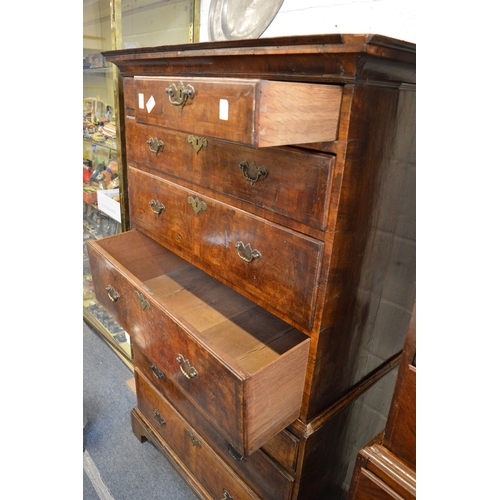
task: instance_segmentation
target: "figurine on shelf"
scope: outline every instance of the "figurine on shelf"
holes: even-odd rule
[[[117,160],[110,160],[107,167],[107,170],[113,174],[117,174],[118,170],[118,164]]]
[[[98,186],[99,190],[106,190],[105,179],[104,172],[102,171],[96,176],[95,180],[98,182]]]
[[[104,125],[102,121],[97,122],[97,131],[93,134],[92,139],[93,141],[98,142],[105,142],[106,138],[106,137],[103,133],[103,125]]]
[[[105,117],[106,109],[106,105],[99,98],[89,97],[83,99],[83,107],[84,119],[93,122],[101,119]]]
[[[120,178],[116,175],[117,176],[113,177],[108,185],[107,189],[113,189],[118,188],[120,184],[119,179]]]

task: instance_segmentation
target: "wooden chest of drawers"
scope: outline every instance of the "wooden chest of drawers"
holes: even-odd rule
[[[357,35],[321,35],[132,49],[105,53],[106,58],[118,66],[122,79],[127,191],[130,231],[88,244],[97,298],[132,336],[138,403],[131,415],[135,434],[154,443],[202,499],[345,499],[359,444],[370,440],[384,428],[415,292],[415,45],[379,36]]]

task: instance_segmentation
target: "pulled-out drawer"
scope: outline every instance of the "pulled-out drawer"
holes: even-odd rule
[[[224,461],[246,482],[251,485],[263,500],[286,500],[291,498],[294,479],[285,469],[279,466],[282,460],[276,460],[275,456],[281,458],[283,454],[283,444],[288,442],[290,434],[285,430],[281,431],[266,443],[266,454],[260,448],[246,458],[238,454],[220,433],[197,409],[184,394],[162,371],[158,364],[150,361],[136,345],[134,351],[134,364],[136,369],[176,410],[203,438]]]
[[[130,216],[132,227],[138,228],[167,247],[209,273],[228,283],[235,289],[275,314],[294,320],[295,324],[305,329],[311,328],[313,310],[316,296],[318,276],[323,249],[323,243],[235,208],[136,169],[129,166],[128,178],[129,183]]]
[[[126,118],[126,139],[128,147],[128,162],[153,168],[165,174],[168,179],[184,184],[192,183],[222,194],[233,202],[238,200],[266,210],[266,217],[272,217],[277,214],[305,225],[323,231],[326,225],[330,190],[335,162],[335,156],[301,150],[297,148],[274,148],[256,149],[211,138],[202,138],[161,128],[139,124],[132,118]]]
[[[253,79],[162,77],[135,77],[134,83],[136,118],[138,122],[157,125],[197,135],[213,137],[257,147],[262,147],[336,141],[343,87],[334,85],[258,80]]]
[[[309,338],[225,285],[182,259],[139,231],[132,231],[87,243],[96,298],[131,335],[134,343],[171,379],[241,455],[249,455],[299,417],[310,342]]]
[[[214,499],[260,500],[258,496],[246,485],[237,476],[221,459],[203,439],[147,381],[137,370],[135,375],[138,405],[140,411],[174,455],[190,472],[197,480],[202,488]]]

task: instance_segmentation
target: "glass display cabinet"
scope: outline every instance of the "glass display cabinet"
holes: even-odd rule
[[[83,0],[83,196],[83,318],[97,330],[124,362],[131,367],[131,349],[129,336],[96,300],[85,242],[89,239],[98,239],[128,230],[128,217],[125,199],[126,187],[122,165],[124,142],[120,136],[120,101],[121,83],[116,67],[106,62],[101,52],[114,49],[196,42],[199,38],[199,0]]]

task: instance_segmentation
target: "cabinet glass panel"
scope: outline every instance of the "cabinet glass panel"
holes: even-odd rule
[[[113,49],[186,43],[198,41],[199,13],[199,0],[83,0],[83,211],[83,316],[104,338],[121,358],[131,367],[131,349],[129,336],[104,309],[95,298],[85,242],[89,239],[98,239],[125,231],[128,227],[128,215],[122,202],[126,187],[123,172],[118,112],[119,76],[116,68],[104,59],[102,52]]]
[[[120,195],[121,183],[120,146],[117,142],[116,130],[118,119],[116,102],[117,88],[116,70],[102,57],[102,51],[119,48],[121,44],[119,30],[111,21],[115,16],[119,2],[106,0],[84,0],[83,7],[83,176],[83,316],[105,339],[127,363],[131,357],[131,349],[128,335],[108,313],[104,310],[95,297],[85,242],[90,239],[98,239],[121,232],[122,228]]]
[[[122,29],[123,47],[127,48],[187,43],[195,41],[195,16],[197,5],[200,1],[188,0],[122,0]]]

